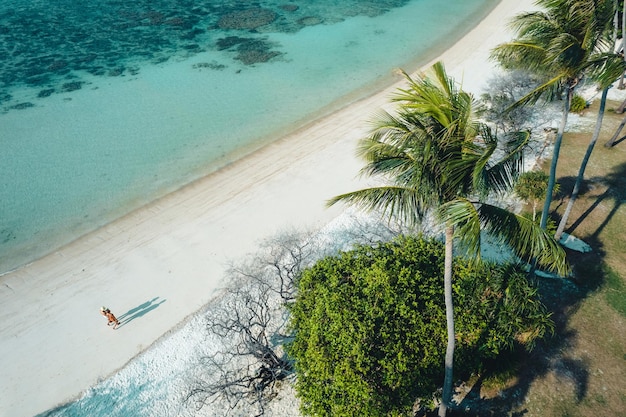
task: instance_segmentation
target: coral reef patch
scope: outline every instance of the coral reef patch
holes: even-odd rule
[[[17,109],[23,108],[24,98],[12,98],[14,89],[33,88],[32,99],[44,99],[54,94],[79,90],[86,75],[98,77],[115,77],[137,74],[142,66],[162,64],[173,58],[185,59],[208,50],[226,50],[237,65],[253,65],[266,62],[284,54],[278,45],[270,43],[266,37],[273,32],[293,33],[307,26],[340,22],[351,16],[374,16],[403,5],[410,0],[383,0],[376,2],[361,0],[345,0],[338,4],[335,0],[320,0],[313,2],[301,0],[265,0],[251,3],[232,0],[158,0],[130,2],[119,0],[107,0],[77,4],[69,0],[41,0],[36,2],[17,0],[0,5],[0,102],[7,104],[4,108]]]
[[[264,38],[229,36],[229,37],[218,39],[216,46],[218,50],[227,50],[236,52],[234,58],[246,65],[251,65],[266,62],[282,54],[281,52],[271,50],[275,45]]]
[[[250,30],[272,23],[276,19],[277,15],[276,13],[268,9],[260,8],[252,8],[254,9],[249,9],[231,12],[221,17],[217,24],[220,29],[227,29]]]

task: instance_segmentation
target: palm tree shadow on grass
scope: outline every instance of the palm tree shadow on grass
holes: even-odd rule
[[[568,325],[570,316],[575,312],[586,297],[604,284],[606,277],[601,265],[604,253],[597,241],[590,241],[595,252],[574,255],[567,253],[572,261],[575,276],[574,280],[539,278],[537,282],[543,301],[553,314],[555,325],[555,332],[553,336],[538,343],[535,349],[531,352],[518,351],[508,358],[498,359],[497,364],[506,361],[515,365],[516,371],[504,388],[499,388],[495,394],[493,388],[484,388],[488,380],[494,376],[494,372],[486,372],[477,379],[455,409],[449,413],[449,417],[498,417],[503,416],[520,417],[526,415],[529,411],[525,408],[526,398],[534,381],[539,380],[552,373],[564,392],[565,385],[571,388],[574,402],[579,403],[586,399],[590,374],[588,362],[575,357],[575,353],[570,353],[572,347],[577,344],[578,333]],[[436,413],[423,415],[423,417],[437,416]]]
[[[150,312],[158,307],[166,301],[166,299],[163,299],[157,302],[160,297],[156,297],[152,299],[143,303],[138,306],[131,309],[119,317],[120,324],[118,328],[122,327],[134,320],[141,317]]]
[[[612,201],[613,205],[608,213],[598,227],[589,237],[585,237],[585,240],[596,240],[626,199],[626,163],[622,163],[613,169],[613,171],[602,177],[596,177],[583,181],[584,187],[581,191],[581,197],[593,190],[592,184],[598,184],[606,187],[605,191],[597,197],[593,203],[570,225],[566,229],[567,233],[573,234],[582,223],[597,207],[606,202]],[[572,189],[568,184],[576,179],[572,177],[559,178],[559,183],[562,185],[561,189]],[[565,195],[561,198],[569,197]]]

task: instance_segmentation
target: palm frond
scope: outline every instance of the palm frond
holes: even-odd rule
[[[544,67],[558,70],[567,74],[567,77],[575,76],[580,70],[581,65],[586,62],[586,56],[592,51],[589,49],[585,49],[578,38],[574,34],[566,33],[559,33],[554,35],[545,48],[546,52]]]
[[[480,220],[485,230],[498,238],[512,248],[520,258],[528,262],[537,261],[538,265],[550,271],[556,272],[562,276],[568,276],[570,269],[567,263],[565,252],[552,235],[544,230],[532,220],[495,206],[482,203],[478,209]]]
[[[385,186],[364,189],[347,193],[334,197],[327,202],[327,206],[331,206],[340,202],[359,207],[368,211],[379,211],[391,217],[396,217],[414,225],[419,223],[428,208],[432,207],[435,204],[430,200],[433,196],[421,192],[413,188],[394,186]]]
[[[502,157],[494,163],[493,160],[484,172],[484,187],[489,190],[501,193],[509,191],[513,186],[518,174],[523,170],[524,158],[524,151],[528,144],[530,139],[530,131],[525,131],[521,132],[512,132],[507,135],[508,140]]]
[[[626,64],[620,55],[612,53],[599,53],[590,58],[587,65],[589,77],[598,84],[601,89],[608,87],[618,79],[626,69]]]
[[[516,102],[511,105],[507,110],[510,110],[514,108],[530,104],[534,104],[543,97],[549,102],[558,96],[564,83],[568,80],[565,73],[558,73],[545,81],[533,90],[522,97]]]
[[[509,22],[509,26],[512,31],[518,34],[519,38],[523,39],[536,37],[544,33],[549,30],[552,30],[552,23],[550,17],[545,13],[541,11],[532,11],[530,12],[524,12],[517,15]]]
[[[535,259],[540,266],[566,277],[570,271],[563,248],[557,243],[551,235],[539,227],[539,225],[531,220],[499,207],[488,204],[474,203],[467,199],[459,198],[441,206],[437,213],[440,218],[448,224],[454,226],[455,234],[462,246],[466,248],[469,254],[476,258],[480,258],[481,230],[485,231],[512,249],[520,259],[530,263]]]
[[[436,62],[427,73],[421,74],[415,80],[407,74],[403,73],[408,82],[409,88],[403,89],[399,89],[396,95],[392,97],[392,101],[401,102],[403,109],[412,111],[419,114],[426,115],[435,120],[442,126],[449,126],[454,122],[455,108],[452,99],[458,95],[457,89],[454,80],[448,77],[441,62]]]
[[[545,47],[533,41],[526,41],[518,39],[509,43],[499,45],[491,51],[490,59],[494,60],[507,69],[515,69],[522,68],[532,72],[541,73],[545,71],[545,65],[547,52]]]
[[[444,65],[441,61],[437,61],[430,69],[431,78],[437,80],[437,84],[440,90],[445,92],[445,96],[449,98],[453,97],[458,93],[455,80],[447,75]]]

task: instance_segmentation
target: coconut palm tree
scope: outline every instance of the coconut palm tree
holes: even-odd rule
[[[608,1],[603,2],[598,2],[593,10],[593,15],[595,22],[595,27],[601,28],[604,27],[604,36],[599,39],[596,46],[598,51],[605,51],[605,53],[600,52],[596,54],[601,60],[593,67],[589,67],[589,73],[597,82],[602,91],[596,124],[594,131],[580,166],[570,198],[554,236],[557,241],[560,240],[577,197],[584,178],[585,170],[599,136],[606,106],[607,94],[612,83],[619,77],[621,83],[623,73],[625,68],[623,57],[611,51],[615,41],[611,34],[611,21],[616,12],[615,7],[617,3]]]
[[[516,32],[518,37],[511,42],[499,45],[492,52],[492,58],[498,60],[504,68],[525,69],[544,76],[546,80],[541,85],[518,101],[516,105],[534,104],[543,96],[549,99],[564,96],[562,116],[555,140],[547,190],[540,224],[542,228],[546,228],[549,211],[556,179],[556,171],[561,144],[567,121],[571,99],[575,89],[585,76],[599,80],[601,85],[605,87],[618,78],[621,73],[613,74],[619,67],[616,62],[620,60],[618,55],[612,52],[605,35],[613,15],[613,2],[609,0],[537,0],[536,4],[545,10],[525,13],[515,17],[511,25]]]
[[[560,240],[571,212],[574,204],[578,196],[581,185],[584,178],[584,174],[587,165],[600,133],[604,114],[608,90],[608,87],[603,89],[595,128],[580,166],[574,186],[567,205],[554,236],[557,241]]]
[[[360,142],[359,155],[367,161],[362,171],[364,175],[382,178],[386,184],[340,195],[330,200],[329,206],[340,201],[367,209],[380,211],[390,216],[396,216],[412,224],[419,224],[427,212],[435,212],[437,220],[445,227],[444,293],[447,323],[447,341],[443,394],[439,415],[444,416],[451,403],[454,347],[455,343],[452,291],[452,258],[455,238],[475,260],[480,256],[481,229],[491,232],[513,248],[516,253],[526,259],[537,258],[540,263],[565,274],[567,270],[564,252],[553,238],[531,221],[487,202],[488,192],[502,192],[510,189],[521,165],[522,151],[528,139],[528,132],[512,134],[507,143],[501,143],[492,133],[491,129],[477,120],[477,104],[472,95],[462,91],[446,73],[443,64],[437,62],[426,75],[420,75],[415,80],[405,74],[409,87],[400,90],[394,100],[399,104],[395,115],[383,111],[376,119],[371,134]]]
[[[626,7],[626,3],[622,2],[618,0],[613,0],[613,9],[612,28],[611,39],[613,40],[615,52],[620,53],[618,52],[626,50],[624,48],[626,41],[624,35],[626,32],[626,22],[622,20],[621,25],[621,32],[618,27],[620,22],[621,15],[623,14],[623,7]],[[622,73],[619,78],[618,89],[624,89],[624,77],[626,74]],[[617,35],[619,31],[622,35]],[[624,106],[623,102],[620,107]],[[626,56],[622,57],[626,60]]]
[[[532,207],[532,220],[536,221],[537,203],[545,194],[545,190],[547,186],[548,175],[539,169],[538,171],[528,171],[523,173],[518,179],[514,187],[515,194],[523,200],[531,203]]]
[[[598,84],[602,91],[598,113],[595,128],[580,166],[575,183],[565,210],[557,228],[554,238],[558,241],[561,237],[570,215],[574,204],[577,199],[587,165],[601,131],[606,104],[608,91],[611,87],[613,82],[619,77],[620,85],[623,81],[623,75],[626,68],[623,57],[616,53],[612,54],[605,54],[604,65],[591,69],[591,75],[597,80]],[[605,36],[598,44],[598,49],[605,49],[609,52],[616,39],[611,33],[611,15],[615,16],[618,12],[617,7],[617,2],[607,2],[599,4],[598,8],[603,5],[605,9],[595,13],[594,18],[598,21],[597,26],[602,28],[602,21],[604,21],[605,29]],[[622,39],[622,46],[625,40]],[[624,21],[622,25],[624,28]]]

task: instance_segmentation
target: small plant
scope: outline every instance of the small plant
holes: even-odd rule
[[[540,200],[545,197],[549,176],[544,171],[531,171],[523,173],[519,178],[518,181],[514,187],[514,192],[518,197],[532,205],[533,213],[532,219],[535,220],[537,216],[537,205]],[[559,188],[557,183],[555,185],[553,193],[558,193]]]
[[[570,112],[575,113],[580,113],[585,110],[588,106],[587,101],[581,96],[577,94],[574,94],[571,101],[570,108]]]

